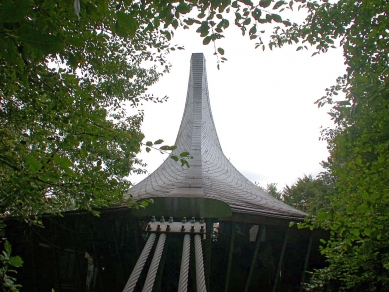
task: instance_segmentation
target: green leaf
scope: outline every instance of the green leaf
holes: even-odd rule
[[[21,257],[19,256],[12,256],[14,257],[10,257],[9,262],[9,264],[15,267],[21,267],[23,265],[23,261]]]
[[[151,150],[151,148],[147,147],[146,146],[146,151],[148,154]]]
[[[252,35],[253,35],[257,32],[257,28],[256,25],[253,25],[251,29],[249,30],[249,34]]]
[[[180,162],[181,162],[181,166],[188,166],[186,167],[190,168],[190,166],[187,160],[183,159],[181,159]]]
[[[99,217],[100,216],[100,212],[96,210],[91,210],[91,213],[95,216]]]
[[[354,235],[358,237],[359,237],[360,233],[358,229],[350,229],[350,232]]]
[[[176,156],[170,156],[170,158],[177,162],[178,162],[179,158]]]
[[[364,233],[366,236],[370,236],[371,232],[371,229],[370,228],[366,228],[364,229]]]
[[[199,33],[200,31],[200,36],[202,37],[206,37],[209,33],[209,25],[207,21],[203,21],[201,25],[198,30]]]
[[[80,152],[82,158],[86,158],[88,156],[88,152],[84,149],[82,148],[81,147]]]
[[[83,47],[85,43],[85,39],[80,36],[71,36],[73,37],[69,37],[65,38],[65,42],[75,47]]]
[[[147,200],[143,200],[143,202],[142,200],[140,204],[145,207],[149,205],[149,202]]]
[[[6,1],[2,1],[0,15],[0,23],[15,23],[20,21],[24,19],[28,12],[29,6],[29,1],[27,0],[4,0]]]
[[[43,34],[38,31],[34,30],[30,30],[24,34],[20,35],[19,39],[26,45],[31,47],[38,51],[43,55],[46,55],[50,53],[56,53],[61,51],[64,49],[65,45],[64,41],[60,38],[56,36],[49,34]]]
[[[203,45],[208,45],[212,39],[211,36],[206,36],[208,37],[205,37],[203,41]]]
[[[35,173],[41,169],[43,165],[42,164],[42,163],[37,160],[34,156],[33,156],[30,155],[25,157],[25,163],[28,168],[33,172]]]
[[[280,15],[276,14],[272,14],[272,18],[274,21],[279,23],[282,22],[282,19]]]
[[[259,21],[259,20],[261,16],[262,12],[259,8],[255,8],[253,12],[252,11],[252,16],[253,16],[255,20]]]
[[[151,141],[147,141],[146,144],[146,146],[150,146],[149,147],[153,146],[153,143]]]
[[[281,22],[286,26],[290,26],[291,24],[291,22],[286,20]]]
[[[296,222],[292,221],[289,223],[289,227],[291,227],[295,225],[295,223]]]
[[[168,150],[172,151],[176,149],[178,147],[174,145],[172,146],[165,145],[163,146],[162,146],[158,149],[165,151],[170,151]]]
[[[9,257],[10,253],[11,255],[12,249],[11,245],[8,240],[5,240],[4,247],[5,251],[8,255]]]
[[[185,14],[190,12],[191,10],[191,6],[184,2],[181,2],[176,8],[177,11],[181,14]]]
[[[191,154],[188,152],[182,152],[180,155],[180,157],[185,158],[183,157],[187,157]]]
[[[219,47],[217,50],[220,55],[224,55],[225,51],[224,53],[224,49]]]
[[[156,140],[154,143],[154,145],[156,145],[160,144],[164,142],[162,139],[158,139],[160,140]]]
[[[135,18],[130,14],[123,11],[119,11],[117,14],[117,23],[119,27],[120,28],[126,31],[130,36],[134,36],[136,31],[138,27],[138,24]]]
[[[249,25],[251,22],[251,18],[246,18],[243,23],[243,25]]]
[[[271,0],[260,0],[259,5],[264,8],[268,7],[271,3]]]
[[[55,163],[59,165],[62,168],[68,168],[74,165],[73,164],[67,157],[60,156],[57,154],[55,154],[53,159]]]
[[[279,1],[274,5],[272,9],[275,10],[279,8],[284,4],[286,3],[286,2],[282,0],[280,1]]]

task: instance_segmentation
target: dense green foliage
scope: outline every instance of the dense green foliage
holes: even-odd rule
[[[270,5],[270,1],[263,1],[255,6],[250,2],[210,1],[86,1],[20,0],[2,0],[0,6],[0,140],[0,213],[24,217],[43,212],[57,212],[70,208],[87,209],[122,202],[124,193],[131,184],[124,178],[132,171],[141,171],[142,163],[136,159],[144,137],[140,130],[142,113],[131,115],[124,110],[124,104],[135,107],[144,100],[162,101],[143,94],[147,87],[156,82],[161,74],[169,69],[164,56],[175,48],[168,45],[174,30],[180,26],[196,25],[205,44],[222,37],[222,33],[229,25],[229,21],[224,17],[227,11],[236,11],[236,24],[244,33],[249,25],[250,38],[256,38],[257,25],[266,22],[283,22],[278,14],[264,12],[261,19],[261,9]],[[195,8],[200,13],[194,17],[186,15]],[[147,152],[158,141],[145,143]],[[218,54],[223,55],[225,50],[218,48]],[[272,9],[280,10],[281,2]],[[164,150],[173,149],[165,145]],[[179,154],[172,158],[179,160]]]
[[[23,265],[23,260],[18,256],[11,256],[12,248],[9,242],[5,239],[4,245],[4,249],[0,257],[0,279],[1,279],[0,283],[2,291],[17,291],[21,285],[17,284],[14,275],[17,271],[13,269]]]
[[[1,101],[0,124],[0,168],[1,176],[0,180],[1,212],[24,217],[41,212],[55,212],[71,208],[88,209],[122,201],[121,195],[130,186],[124,177],[136,169],[134,164],[139,163],[135,157],[143,137],[140,131],[141,114],[130,116],[120,108],[126,100],[136,105],[147,87],[155,82],[159,75],[155,67],[145,69],[141,67],[142,61],[154,56],[150,48],[167,49],[166,39],[162,34],[151,33],[143,35],[140,31],[132,36],[131,43],[109,32],[108,18],[104,18],[110,10],[107,3],[98,7],[89,3],[82,9],[91,12],[88,17],[77,19],[72,7],[61,1],[42,1],[33,6],[30,1],[17,1],[3,1],[1,9],[0,82]],[[156,55],[159,62],[164,62],[163,56]]]
[[[161,74],[170,70],[165,58],[171,50],[176,50],[169,43],[175,28],[196,25],[205,45],[222,37],[223,32],[230,24],[224,15],[235,10],[236,25],[253,39],[257,38],[257,26],[261,23],[284,22],[278,14],[267,12],[262,13],[261,9],[270,5],[272,1],[263,1],[255,6],[249,1],[120,1],[98,0],[94,1],[16,0],[1,0],[0,5],[0,213],[4,216],[17,216],[22,219],[39,224],[39,218],[31,216],[46,212],[56,213],[74,208],[89,210],[114,204],[134,204],[122,200],[131,183],[126,178],[130,172],[142,172],[143,163],[135,157],[143,144],[147,152],[154,148],[161,150],[175,150],[170,146],[160,146],[162,140],[143,142],[144,136],[140,130],[143,114],[135,111],[138,103],[151,100],[156,102],[165,100],[145,95],[146,89],[158,80]],[[187,165],[188,151],[171,156],[175,160]],[[9,263],[5,260],[1,261],[4,276],[0,279],[5,288]],[[223,61],[224,50],[218,47],[217,51]],[[197,10],[198,16],[186,16],[193,10]],[[18,289],[10,281],[7,290]],[[129,113],[125,111],[126,105],[135,108]],[[283,3],[279,2],[272,10],[277,11]]]
[[[328,197],[334,192],[334,188],[331,181],[325,180],[322,175],[320,175],[314,179],[311,175],[307,176],[306,175],[302,178],[298,178],[294,184],[290,186],[286,185],[282,191],[282,196],[283,200],[286,204],[290,205],[311,215],[315,215],[318,210],[326,210],[330,204]]]
[[[389,289],[389,278],[388,274],[389,262],[389,142],[388,47],[389,43],[388,32],[389,23],[388,12],[389,4],[385,1],[373,0],[371,1],[339,1],[335,3],[307,3],[310,13],[303,25],[294,25],[285,31],[277,30],[278,35],[273,36],[274,45],[279,46],[296,40],[308,44],[316,46],[317,53],[323,53],[339,41],[343,48],[347,74],[340,77],[335,85],[327,89],[327,94],[317,102],[320,107],[326,104],[333,105],[330,114],[336,125],[336,129],[328,129],[323,132],[323,139],[328,141],[330,155],[327,165],[327,175],[333,179],[335,192],[326,198],[330,201],[330,206],[320,209],[311,224],[331,231],[331,238],[325,242],[322,252],[328,259],[329,267],[321,272],[322,279],[340,282],[342,289],[356,288],[365,291],[385,291]],[[345,93],[346,100],[336,100],[339,90]]]
[[[293,2],[262,0],[254,4],[250,0],[232,1],[227,0],[211,1],[74,1],[74,8],[69,1],[37,0],[2,0],[0,9],[0,213],[24,217],[43,212],[56,212],[71,208],[89,209],[122,202],[124,193],[130,184],[125,178],[130,171],[141,171],[142,163],[136,159],[144,137],[140,130],[142,113],[131,115],[123,111],[123,103],[130,103],[135,109],[139,102],[153,98],[144,95],[146,88],[158,80],[159,75],[168,69],[164,56],[172,49],[169,43],[174,29],[180,26],[196,25],[205,45],[223,37],[224,30],[229,27],[228,11],[235,14],[235,25],[252,39],[258,39],[257,46],[265,47],[260,36],[262,23],[281,23],[283,27],[276,28],[269,44],[271,48],[299,42],[301,50],[306,45],[316,46],[317,53],[324,53],[339,41],[343,49],[347,71],[317,104],[332,104],[331,115],[337,127],[323,132],[323,138],[329,142],[330,157],[326,167],[326,177],[331,179],[331,192],[319,191],[324,197],[325,206],[316,212],[313,225],[331,230],[331,239],[324,243],[323,251],[329,262],[329,268],[322,272],[323,278],[342,282],[343,287],[376,290],[388,290],[389,246],[389,212],[389,104],[387,79],[388,71],[388,3],[380,0],[360,1],[316,2],[296,1],[300,7],[307,8],[309,13],[305,23],[298,25],[282,19],[279,12],[296,7]],[[306,208],[305,200],[298,197],[300,190],[313,199],[311,189],[321,190],[328,186],[328,180],[318,182],[308,177],[302,179],[286,191],[299,207]],[[346,100],[336,100],[339,91],[345,92]],[[224,49],[216,48],[223,62]],[[147,143],[148,147],[162,143]],[[199,14],[188,13],[197,9]]]

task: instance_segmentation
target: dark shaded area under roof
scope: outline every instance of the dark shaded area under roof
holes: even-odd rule
[[[177,148],[171,155],[177,155],[187,150],[193,158],[189,160],[190,168],[183,167],[172,159],[166,159],[162,165],[145,179],[130,189],[127,196],[132,195],[135,200],[154,198],[205,198],[218,200],[227,203],[235,215],[248,214],[274,218],[295,219],[303,219],[307,214],[292,207],[274,198],[259,188],[242,175],[230,162],[223,153],[217,134],[211,111],[204,54],[200,53],[194,53],[191,59],[190,74],[185,108],[178,135],[175,144]]]

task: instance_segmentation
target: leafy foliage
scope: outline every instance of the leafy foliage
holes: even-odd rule
[[[321,272],[322,278],[341,282],[341,289],[357,288],[366,291],[379,291],[388,290],[389,286],[388,270],[389,266],[389,251],[388,247],[389,237],[388,223],[389,219],[389,184],[388,177],[389,165],[388,130],[389,126],[388,77],[388,4],[384,1],[340,1],[335,3],[325,2],[308,2],[302,6],[308,9],[309,14],[304,24],[292,26],[285,30],[277,28],[272,38],[272,44],[277,47],[288,43],[301,42],[302,46],[297,49],[303,49],[305,44],[313,45],[318,50],[313,54],[324,53],[339,41],[343,48],[347,74],[338,78],[336,85],[327,89],[326,96],[317,101],[319,107],[328,104],[333,105],[330,114],[336,126],[336,129],[328,129],[323,132],[323,139],[328,141],[330,156],[327,165],[327,175],[333,178],[336,191],[329,198],[331,205],[318,211],[313,224],[331,231],[331,238],[325,242],[322,251],[329,261],[329,267]],[[340,101],[336,99],[340,91],[345,93],[346,99]]]
[[[316,215],[318,210],[327,210],[331,203],[328,199],[329,196],[333,194],[335,190],[331,181],[326,180],[324,174],[314,178],[310,175],[306,175],[302,178],[298,178],[294,184],[290,186],[286,185],[282,191],[282,195],[283,201],[287,204],[307,213],[311,215]]]
[[[249,0],[233,1],[106,1],[75,1],[75,8],[66,1],[41,0],[33,2],[26,0],[2,0],[0,11],[0,213],[27,218],[32,214],[55,212],[71,208],[87,209],[122,202],[122,195],[131,184],[124,178],[130,171],[141,172],[143,164],[135,157],[141,148],[143,135],[140,131],[142,112],[131,116],[123,110],[123,103],[130,103],[134,108],[144,100],[163,101],[143,94],[147,87],[156,82],[161,74],[169,69],[164,55],[175,48],[169,45],[174,29],[194,25],[206,45],[221,38],[230,24],[227,13],[234,12],[234,24],[252,39],[258,40],[255,46],[265,48],[261,36],[260,24],[268,23],[283,24],[275,29],[269,44],[270,49],[293,43],[302,45],[296,50],[305,49],[308,44],[317,47],[315,54],[324,53],[339,41],[343,48],[347,71],[317,104],[332,104],[331,115],[338,128],[323,132],[323,138],[328,141],[331,156],[328,162],[328,176],[333,178],[335,193],[329,197],[331,205],[319,211],[313,224],[332,231],[330,240],[324,243],[323,251],[331,265],[324,272],[329,278],[341,281],[344,288],[359,287],[378,290],[388,288],[387,268],[389,268],[388,237],[388,203],[389,146],[388,142],[389,114],[387,75],[388,21],[388,3],[379,0],[365,1],[312,2],[300,1],[298,8],[306,8],[309,12],[306,21],[301,25],[289,22],[280,15],[284,9],[293,9],[296,2],[262,0],[255,4]],[[221,62],[226,61],[224,48],[214,48]],[[191,155],[184,152],[171,158],[182,162]],[[340,90],[346,93],[346,100],[338,102],[335,98]],[[322,187],[309,180],[300,185]],[[146,146],[146,150],[163,142],[157,141]],[[199,14],[188,13],[197,9]],[[162,145],[161,150],[170,150]],[[290,189],[291,198],[295,189]]]
[[[6,240],[4,242],[4,249],[0,257],[0,274],[1,282],[0,280],[2,291],[17,291],[21,285],[15,283],[16,279],[9,274],[11,273],[17,273],[13,268],[17,267],[21,267],[23,264],[23,260],[18,256],[11,256],[12,250],[11,244]]]
[[[250,38],[260,38],[256,33],[258,24],[275,21],[290,25],[268,9],[264,10],[269,4],[261,1],[257,6],[250,2],[210,1],[182,1],[178,2],[160,1],[74,1],[74,8],[66,1],[41,0],[33,2],[26,0],[3,0],[0,7],[0,148],[0,196],[0,213],[23,217],[44,212],[58,212],[68,208],[88,209],[122,202],[122,195],[128,188],[130,184],[125,178],[131,171],[142,172],[143,163],[135,157],[141,148],[143,135],[140,131],[143,113],[130,115],[124,111],[123,105],[128,103],[133,107],[146,100],[163,101],[143,94],[147,87],[156,82],[161,74],[170,70],[164,55],[177,48],[168,45],[175,28],[196,25],[205,44],[223,37],[222,33],[230,25],[225,13],[235,10],[235,22],[244,35],[248,29]],[[185,152],[171,157],[188,166],[189,154]],[[280,1],[273,8],[274,13],[286,4]],[[195,17],[188,13],[195,9],[201,12]],[[218,47],[217,51],[220,56],[224,55],[224,50]],[[146,151],[152,149],[146,142]],[[161,150],[171,150],[162,145]]]

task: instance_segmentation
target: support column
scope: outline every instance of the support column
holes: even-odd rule
[[[117,235],[118,233],[116,225],[116,220],[112,220],[111,223],[113,227],[114,239],[115,250],[118,263],[117,266],[119,267],[120,279],[120,283],[124,283],[125,281],[124,270],[121,255],[120,257],[120,252],[118,240]]]
[[[61,287],[61,283],[59,269],[59,264],[56,250],[56,246],[54,243],[54,231],[53,224],[51,221],[50,226],[51,244],[52,254],[54,262],[55,269],[54,274],[55,272],[55,278],[56,284],[55,282],[56,289],[58,292],[62,291]]]
[[[260,231],[258,233],[256,241],[256,244],[252,260],[248,276],[246,283],[245,290],[244,290],[245,292],[249,291],[250,284],[252,276],[256,261],[257,261],[258,250],[259,250],[261,240],[263,236],[265,228],[265,224],[260,227]]]
[[[231,269],[233,255],[234,245],[236,230],[237,223],[233,221],[231,229],[230,246],[228,259],[228,263],[226,277],[225,288],[225,292],[228,292],[229,284]]]
[[[313,235],[313,231],[310,231],[308,243],[303,269],[301,282],[300,285],[299,292],[302,292],[303,290],[303,286],[305,282],[306,271],[308,266],[310,254],[312,243]]]
[[[82,283],[81,266],[79,258],[78,243],[75,234],[79,235],[78,234],[77,222],[76,219],[73,223],[73,232],[71,232],[72,236],[72,240],[74,252],[75,262],[76,262],[78,279],[77,284],[78,288],[80,292],[84,291],[84,287]]]
[[[97,250],[94,233],[95,229],[95,222],[92,222],[91,227],[91,234],[93,253],[93,262],[96,266],[97,268],[97,272],[95,276],[98,278],[99,286],[100,284],[101,291],[104,291],[104,285],[102,277],[103,275],[103,270],[102,270],[100,261],[99,256]]]
[[[290,228],[288,226],[285,233],[285,234],[282,248],[276,273],[275,280],[273,287],[272,292],[275,292],[279,283],[280,279],[280,274],[283,262],[283,259],[285,252],[287,242]]]

